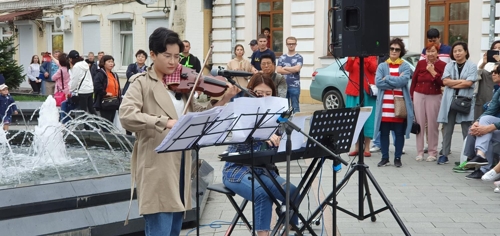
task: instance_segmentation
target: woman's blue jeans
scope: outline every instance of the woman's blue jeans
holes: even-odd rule
[[[182,226],[183,220],[183,216],[184,212],[160,212],[162,213],[148,214],[143,216],[145,220],[145,236],[161,236],[165,235],[174,236],[179,236]]]
[[[254,181],[255,207],[254,211],[255,213],[255,231],[269,231],[271,222],[273,201],[262,187],[257,180]],[[245,199],[251,201],[252,199],[252,193],[251,188],[252,184],[251,177],[251,173],[244,175],[240,183],[230,182],[224,179],[223,182],[225,186]],[[285,198],[267,175],[261,175],[259,176],[275,198],[285,203]],[[276,179],[284,190],[286,187],[286,180],[278,176]],[[296,186],[290,183],[290,196],[292,197],[296,190]],[[294,224],[298,226],[298,216],[294,215],[291,219]]]
[[[71,102],[67,99],[67,100],[62,102],[61,105],[60,119],[61,123],[66,124],[67,122],[71,120],[70,113],[70,111],[77,109],[77,106]]]
[[[375,137],[375,139],[373,139],[373,145],[379,148],[381,147],[380,136],[380,131],[378,131]],[[393,140],[393,144],[395,144],[395,135],[394,131],[391,132]]]
[[[406,120],[404,123],[386,122],[381,122],[380,127],[380,137],[381,145],[382,159],[389,159],[389,143],[390,145],[389,137],[390,130],[394,131],[394,137],[395,155],[395,159],[400,159],[402,155],[402,151],[404,146],[405,138],[406,124]]]

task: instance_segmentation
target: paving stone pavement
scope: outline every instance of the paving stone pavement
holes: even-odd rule
[[[402,158],[403,165],[400,169],[393,166],[383,167],[377,167],[377,163],[381,157],[380,152],[372,154],[372,157],[365,158],[365,162],[383,191],[393,205],[404,224],[412,235],[441,236],[479,235],[483,236],[500,235],[500,195],[493,192],[493,183],[479,180],[467,180],[463,177],[468,173],[455,173],[451,170],[455,161],[459,161],[459,154],[463,143],[459,124],[457,125],[453,137],[450,164],[438,165],[434,162],[415,162],[416,150],[415,136],[412,134],[410,139],[405,139],[405,153]],[[379,236],[404,235],[390,211],[386,210],[376,215],[376,222],[371,222],[369,218],[361,221],[337,210],[337,226],[341,236],[375,235]],[[223,235],[228,226],[213,224],[213,228],[207,225],[213,222],[220,221],[229,222],[236,213],[223,194],[211,192],[201,218],[201,224],[205,226],[200,229],[200,235]],[[358,210],[358,171],[350,179],[345,187],[338,194],[338,205],[357,214]],[[217,158],[217,154],[225,150],[225,147],[209,147],[201,150],[200,156],[215,168],[215,183],[220,183],[224,163]],[[323,168],[320,185],[321,191],[327,194],[332,191],[332,163],[327,161]],[[318,189],[312,189],[309,195],[300,206],[301,213],[307,216],[309,209],[313,211],[317,208]],[[293,183],[297,184],[300,180],[301,167],[304,172],[309,160],[292,161],[291,175]],[[370,182],[370,189],[375,210],[385,206],[380,196]],[[232,234],[237,236],[252,235],[244,226],[237,226]],[[311,111],[323,109],[321,105],[301,104],[302,111]],[[327,235],[321,226],[313,226],[317,235]],[[180,235],[196,235],[196,232],[186,228]],[[348,168],[344,166],[341,172],[337,176],[337,180],[342,179]],[[245,215],[251,220],[251,209],[250,204],[245,211]],[[341,154],[343,159],[356,162],[357,159],[350,158],[345,154]],[[280,172],[285,173],[285,163],[279,163]],[[364,213],[368,213],[368,206],[365,200]],[[326,226],[331,227],[333,222],[322,222]],[[391,163],[394,153],[393,145],[391,146]],[[235,197],[239,203],[241,198]]]

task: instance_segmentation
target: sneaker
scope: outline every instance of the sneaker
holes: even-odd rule
[[[474,158],[467,162],[468,163],[464,166],[467,168],[476,167],[489,164],[488,163],[488,161],[483,157],[479,155],[476,155]]]
[[[494,181],[500,178],[500,173],[495,173],[497,172],[493,169],[491,169],[491,170],[484,174],[481,178],[483,181]]]
[[[379,167],[388,166],[390,165],[390,161],[387,159],[383,159],[376,165]]]
[[[401,159],[395,159],[394,162],[394,166],[397,167],[401,167],[402,166]]]
[[[423,153],[428,153],[428,147],[425,147],[423,151],[425,152]]]
[[[403,148],[402,153],[402,154],[406,154],[405,150]]]
[[[379,152],[380,151],[380,147],[376,146],[372,146],[370,149],[370,152]]]
[[[448,157],[444,156],[440,156],[438,159],[437,164],[441,165],[442,164],[447,164],[449,160],[448,161]]]
[[[433,162],[437,160],[438,159],[434,156],[428,156],[426,160],[426,162]]]
[[[500,181],[496,181],[495,183],[494,181],[494,184],[496,187],[494,190],[495,193],[500,193]]]
[[[457,173],[470,173],[474,171],[476,169],[474,168],[466,168],[465,166],[467,163],[467,161],[464,161],[463,163],[456,165],[458,166],[453,167],[453,169],[452,170]]]
[[[481,179],[481,177],[485,174],[479,169],[476,170],[470,174],[465,177],[465,179],[471,180],[474,179]]]
[[[419,155],[420,156],[418,156],[414,159],[417,161],[423,161],[423,157]]]

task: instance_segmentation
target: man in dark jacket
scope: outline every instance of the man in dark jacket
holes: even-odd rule
[[[201,69],[201,64],[198,58],[190,53],[190,42],[186,40],[183,40],[184,45],[184,49],[182,53],[180,55],[180,64],[188,68],[194,69],[197,73],[200,73]]]

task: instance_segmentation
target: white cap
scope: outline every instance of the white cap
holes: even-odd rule
[[[5,89],[9,87],[5,84],[1,84],[0,86],[0,90],[4,90]]]

